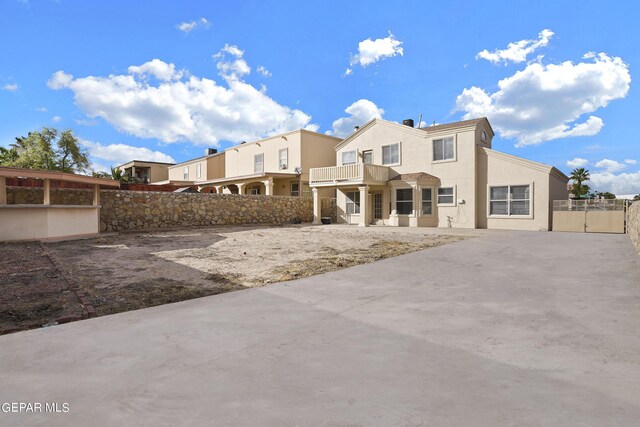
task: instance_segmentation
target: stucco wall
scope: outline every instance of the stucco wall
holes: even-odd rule
[[[630,205],[628,210],[627,227],[627,232],[631,240],[635,246],[639,254],[640,252],[640,201],[636,201]]]
[[[304,222],[311,222],[313,218],[313,199],[304,197],[285,197],[249,196],[218,194],[192,194],[111,190],[101,190],[100,231],[114,231],[197,226],[243,224],[282,224],[291,223],[298,219]],[[53,189],[51,193],[51,204],[84,204],[88,205],[92,203],[92,190]],[[34,188],[7,187],[8,204],[42,204],[42,189]]]
[[[439,177],[441,187],[450,187],[454,189],[453,204],[437,205],[439,227],[448,227],[448,216],[452,219],[452,226],[458,228],[476,228],[476,222],[476,183],[476,151],[475,128],[467,127],[456,129],[447,129],[430,132],[401,125],[381,121],[363,130],[359,135],[336,151],[336,163],[342,166],[342,153],[356,150],[360,152],[372,150],[373,164],[382,165],[382,146],[399,143],[399,163],[390,165],[390,178],[400,174],[423,172]],[[453,136],[455,147],[455,160],[433,161],[433,140],[439,139]],[[388,204],[393,202],[393,195],[387,191],[383,196],[384,217],[388,218]],[[345,200],[343,195],[337,194],[339,210],[345,210]],[[362,162],[361,158],[357,156],[357,162]],[[462,199],[465,203],[457,203]]]

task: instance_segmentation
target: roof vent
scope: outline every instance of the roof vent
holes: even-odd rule
[[[412,119],[407,119],[403,120],[403,125],[408,126],[413,128],[414,126],[414,120]]]
[[[360,128],[360,126],[354,126],[354,131],[358,131]]]

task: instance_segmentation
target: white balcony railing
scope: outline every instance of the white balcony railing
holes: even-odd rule
[[[334,184],[349,183],[362,184],[385,183],[389,178],[389,167],[370,164],[357,163],[348,165],[330,167],[316,168],[310,168],[310,185]]]

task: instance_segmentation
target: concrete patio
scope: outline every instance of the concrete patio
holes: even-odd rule
[[[128,425],[393,426],[454,425],[492,426],[501,425],[638,425],[640,409],[640,261],[626,235],[583,234],[505,231],[484,233],[479,237],[337,272],[274,285],[0,337],[0,402],[69,403],[68,413],[0,413],[0,425]]]

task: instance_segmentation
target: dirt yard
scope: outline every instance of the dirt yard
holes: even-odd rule
[[[77,314],[79,303],[68,287],[77,289],[84,294],[99,316],[289,280],[341,269],[465,239],[471,234],[430,229],[394,229],[375,227],[365,229],[345,226],[300,226],[213,227],[209,228],[124,234],[85,240],[44,244],[49,256],[44,255],[38,243],[0,245],[0,333],[18,328],[28,328],[54,323],[58,317]],[[24,294],[32,296],[23,303]],[[61,271],[57,273],[52,259]]]

